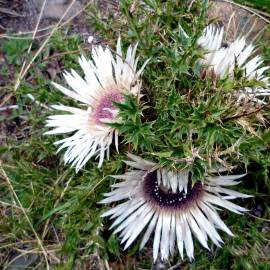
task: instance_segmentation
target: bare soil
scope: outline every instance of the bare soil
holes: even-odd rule
[[[8,33],[12,34],[32,32],[35,28],[39,16],[43,1],[35,0],[11,0],[7,2],[6,8],[12,10],[14,13],[13,17],[11,14],[7,13],[6,14],[0,11],[0,25],[2,33]],[[39,25],[39,29],[50,29],[64,14],[70,3],[70,1],[64,1],[63,4],[54,4],[55,0],[47,0],[47,3],[44,9],[43,15]],[[92,32],[90,24],[86,17],[84,12],[82,12],[77,16],[76,16],[72,22],[72,33],[79,33],[82,35],[92,35]],[[90,2],[94,2],[91,0],[76,0],[72,6],[63,21],[70,19],[78,13],[83,7],[85,5]]]
[[[230,42],[234,40],[238,37],[245,36],[249,42],[256,42],[262,38],[266,40],[269,36],[267,33],[266,29],[268,25],[266,21],[258,16],[259,13],[256,14],[251,12],[243,7],[220,0],[212,0],[211,5],[207,13],[208,19],[217,19],[217,23],[218,22],[226,27],[226,39]]]

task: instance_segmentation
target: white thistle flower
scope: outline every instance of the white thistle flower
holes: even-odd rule
[[[265,103],[264,98],[270,95],[270,79],[264,75],[265,71],[269,70],[269,66],[262,67],[263,62],[262,57],[258,55],[252,58],[255,48],[253,44],[247,44],[246,39],[243,37],[237,39],[230,44],[224,45],[223,40],[224,28],[220,28],[210,25],[204,29],[204,33],[198,40],[198,45],[207,51],[203,59],[198,62],[205,67],[210,73],[223,78],[228,75],[233,80],[235,66],[238,66],[244,73],[247,80],[251,80],[255,79],[264,83],[266,87],[247,87],[243,90],[238,92],[238,102],[244,99],[251,100],[260,103]]]
[[[58,84],[54,83],[52,84],[65,95],[81,103],[79,108],[65,106],[61,104],[52,106],[54,109],[67,112],[70,114],[53,115],[48,118],[46,126],[55,128],[44,134],[56,134],[73,133],[73,135],[56,142],[55,145],[61,145],[58,151],[67,147],[64,157],[65,163],[72,163],[72,166],[76,166],[76,171],[79,171],[91,157],[95,156],[99,157],[99,162],[98,167],[101,167],[106,153],[109,159],[109,148],[115,135],[115,145],[118,150],[118,133],[104,122],[118,122],[117,115],[118,111],[112,102],[122,102],[124,93],[129,93],[133,94],[139,98],[141,83],[139,78],[147,62],[146,61],[140,70],[136,72],[138,60],[135,56],[137,45],[133,47],[129,46],[124,60],[123,58],[120,39],[119,37],[117,44],[116,55],[115,59],[109,48],[95,47],[92,51],[92,60],[87,60],[83,55],[79,59],[79,63],[83,70],[84,74],[84,79],[75,71],[64,72],[64,77],[67,83],[72,89],[72,91]]]
[[[239,184],[235,180],[244,176],[242,175],[208,176],[203,183],[198,181],[192,187],[191,174],[185,171],[176,173],[165,169],[157,169],[157,164],[140,158],[133,155],[129,154],[127,156],[132,160],[125,163],[134,169],[122,175],[115,175],[114,178],[124,180],[111,186],[114,190],[105,194],[106,198],[101,201],[101,203],[110,203],[123,201],[118,205],[104,213],[102,217],[111,216],[114,221],[111,228],[115,228],[114,233],[120,233],[121,243],[125,243],[125,249],[129,247],[140,235],[144,230],[144,234],[139,248],[142,249],[154,231],[153,256],[155,261],[159,254],[162,260],[168,260],[169,256],[173,255],[176,244],[182,259],[184,256],[184,249],[190,260],[194,258],[194,248],[192,234],[196,237],[203,246],[208,249],[208,237],[218,246],[223,242],[216,228],[220,229],[232,236],[233,234],[220,218],[217,210],[224,208],[239,214],[247,210],[229,201],[232,199],[239,198],[245,198],[250,196],[225,188],[227,187]]]

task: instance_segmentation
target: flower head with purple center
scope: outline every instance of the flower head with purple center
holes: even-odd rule
[[[116,149],[118,149],[118,135],[116,130],[106,124],[106,121],[116,121],[118,111],[113,102],[122,102],[124,94],[133,94],[139,98],[141,85],[140,76],[147,62],[147,60],[137,72],[138,58],[135,57],[137,45],[128,47],[125,59],[122,52],[120,39],[118,39],[115,57],[110,48],[106,47],[98,46],[92,49],[92,60],[88,60],[83,56],[79,59],[79,63],[84,72],[84,79],[74,70],[70,72],[64,72],[64,77],[67,83],[72,89],[67,88],[55,83],[52,84],[64,94],[70,98],[79,102],[77,107],[71,107],[61,104],[52,106],[54,109],[66,112],[65,114],[61,114],[53,115],[48,118],[46,127],[54,128],[44,134],[62,134],[71,133],[72,135],[54,143],[60,146],[58,150],[59,151],[65,148],[64,161],[76,167],[77,172],[85,165],[88,160],[94,156],[99,159],[98,167],[101,167],[105,157],[109,158],[109,149],[114,137]]]

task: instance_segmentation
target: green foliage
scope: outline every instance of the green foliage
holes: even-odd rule
[[[203,53],[198,47],[196,41],[205,25],[204,13],[207,7],[207,2],[196,2],[189,14],[185,3],[165,3],[157,1],[147,1],[139,6],[131,14],[130,9],[131,2],[121,1],[121,11],[125,15],[119,26],[117,22],[104,23],[96,22],[97,27],[106,38],[115,38],[121,33],[122,39],[127,45],[139,39],[139,53],[142,61],[150,60],[146,67],[143,77],[143,96],[140,103],[126,97],[125,104],[118,104],[122,123],[111,125],[120,131],[125,142],[130,144],[129,151],[137,151],[151,159],[158,157],[157,161],[163,166],[170,166],[176,169],[182,169],[188,167],[200,179],[211,166],[225,165],[225,159],[227,166],[236,166],[245,167],[251,162],[263,163],[270,158],[266,155],[269,141],[261,139],[265,129],[264,124],[256,119],[256,106],[253,113],[249,108],[250,104],[237,105],[235,99],[236,92],[245,87],[252,87],[262,84],[256,81],[246,81],[243,72],[236,68],[234,72],[234,80],[227,78],[220,80],[210,77],[202,78],[202,70],[198,66],[198,59],[203,57]],[[268,118],[269,111],[264,109],[264,117]]]
[[[17,65],[21,65],[24,59],[21,57],[17,57],[20,55],[24,55],[24,54],[27,50],[30,44],[29,40],[25,40],[13,39],[3,44],[2,49],[6,54],[5,54],[10,64]]]
[[[136,99],[134,96],[125,96],[125,100],[124,103],[114,103],[120,109],[119,118],[122,120],[118,123],[113,123],[109,125],[119,130],[120,134],[124,134],[124,140],[126,144],[131,144],[135,151],[139,148],[141,150],[151,150],[153,143],[157,143],[155,136],[151,131],[152,123],[146,123],[142,122],[143,111],[147,109],[147,107],[142,108],[142,109],[138,107]]]

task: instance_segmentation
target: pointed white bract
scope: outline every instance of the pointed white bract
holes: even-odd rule
[[[139,78],[147,62],[143,65],[139,71],[136,71],[138,60],[135,56],[137,46],[130,46],[127,51],[125,58],[122,53],[120,38],[117,44],[116,54],[114,57],[110,48],[104,48],[100,46],[95,47],[92,51],[92,60],[87,60],[84,56],[80,56],[79,63],[84,73],[84,79],[76,71],[72,70],[64,73],[64,77],[71,90],[53,82],[53,85],[65,95],[79,103],[80,108],[70,107],[61,104],[52,106],[54,109],[66,112],[66,114],[57,115],[53,115],[48,118],[46,127],[54,128],[44,134],[58,134],[73,133],[71,136],[58,141],[55,144],[60,146],[59,150],[66,148],[64,159],[65,163],[70,163],[79,171],[91,157],[95,156],[100,159],[98,166],[101,167],[105,157],[109,158],[109,148],[113,141],[113,136],[115,136],[115,145],[118,150],[118,136],[116,131],[105,123],[119,121],[117,115],[118,111],[113,102],[121,102],[125,94],[130,93],[136,95],[139,99],[141,82]]]
[[[110,216],[114,221],[110,227],[114,229],[114,233],[119,233],[121,238],[121,243],[125,243],[125,248],[129,247],[141,234],[142,236],[140,248],[142,249],[153,233],[153,257],[155,261],[159,255],[162,260],[167,260],[174,252],[176,246],[183,260],[184,255],[184,251],[190,260],[194,258],[194,252],[193,237],[197,238],[201,245],[208,249],[208,239],[213,241],[218,247],[222,243],[222,239],[216,229],[220,229],[230,235],[234,235],[220,218],[217,210],[221,208],[227,209],[238,214],[247,210],[229,201],[232,199],[239,198],[245,198],[250,196],[226,188],[240,183],[235,181],[244,175],[210,176],[206,177],[204,183],[198,181],[192,186],[191,172],[175,172],[165,169],[158,169],[156,164],[133,155],[127,154],[130,160],[126,162],[133,169],[127,172],[123,175],[115,175],[113,178],[123,180],[111,186],[114,190],[105,194],[105,198],[100,203],[111,203],[122,201],[121,203],[104,213],[103,217]]]
[[[198,40],[198,45],[202,47],[206,52],[203,59],[199,61],[199,64],[204,66],[205,70],[216,76],[223,78],[228,76],[233,79],[236,66],[243,71],[244,75],[247,80],[257,80],[263,83],[266,86],[246,87],[244,90],[237,92],[238,102],[242,100],[253,101],[263,104],[268,96],[270,96],[270,79],[265,75],[265,71],[269,70],[269,66],[263,67],[263,61],[261,56],[253,56],[254,54],[255,48],[253,44],[247,44],[246,39],[243,37],[237,39],[230,44],[224,45],[223,34],[224,36],[224,29],[211,25],[206,27],[202,36]]]

